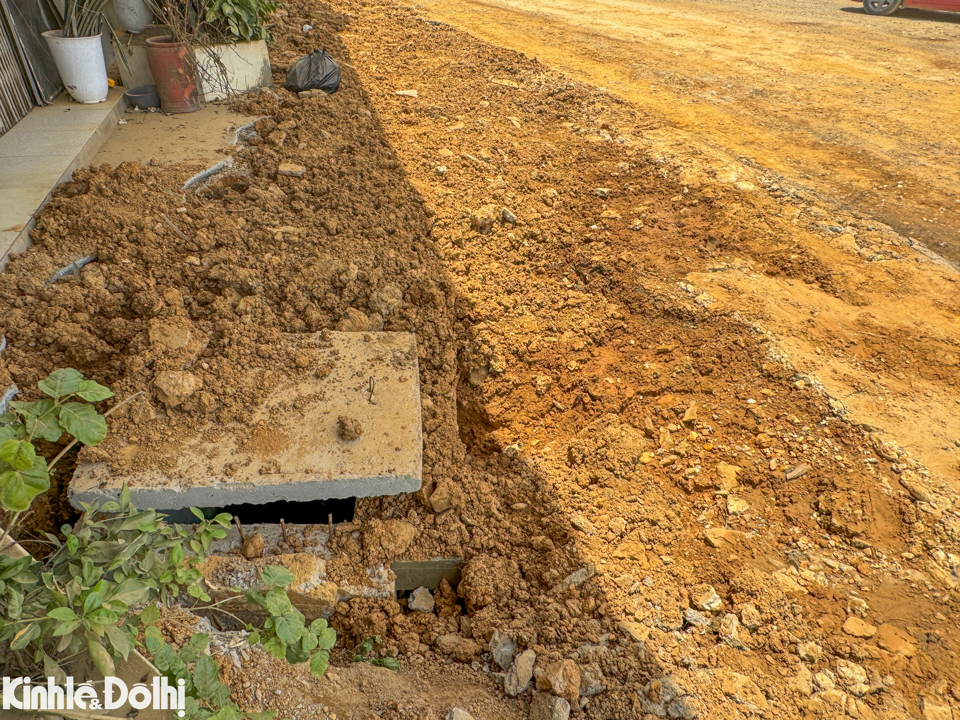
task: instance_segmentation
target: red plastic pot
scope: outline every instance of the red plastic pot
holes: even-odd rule
[[[156,84],[163,111],[169,113],[189,113],[200,109],[196,63],[193,53],[187,46],[175,42],[171,36],[159,36],[146,39],[146,51],[148,63]]]

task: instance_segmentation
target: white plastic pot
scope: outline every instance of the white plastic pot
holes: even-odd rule
[[[114,5],[118,18],[125,29],[131,33],[138,33],[142,31],[153,23],[153,13],[143,0],[114,0]]]
[[[107,97],[109,88],[100,34],[91,37],[71,38],[61,37],[62,30],[52,30],[42,33],[48,45],[64,85],[75,101],[87,104],[103,102]]]

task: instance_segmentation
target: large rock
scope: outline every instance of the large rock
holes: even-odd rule
[[[537,689],[543,691],[549,691],[556,695],[565,699],[572,705],[577,704],[580,693],[580,670],[572,660],[566,659],[551,664],[539,676],[536,683]]]
[[[177,407],[189,398],[202,387],[202,380],[191,373],[183,371],[162,371],[155,377],[154,384],[158,398],[169,407]]]
[[[536,653],[532,650],[527,650],[516,657],[505,678],[504,685],[505,692],[509,695],[514,697],[522,693],[527,687],[533,675],[533,671],[536,659]]]
[[[904,631],[890,624],[882,624],[878,629],[877,637],[880,647],[892,652],[909,657],[913,657],[916,653],[916,647],[914,639]]]
[[[566,699],[554,696],[547,693],[536,693],[530,709],[529,720],[569,720],[571,709],[570,703]]]

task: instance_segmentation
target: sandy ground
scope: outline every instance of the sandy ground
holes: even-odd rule
[[[161,112],[143,112],[128,110],[94,159],[91,165],[108,164],[115,166],[126,161],[146,163],[151,161],[213,164],[224,157],[223,150],[233,145],[237,128],[248,123],[252,120],[232,112],[226,106],[210,104],[194,114],[166,115]]]
[[[960,207],[957,134],[947,129],[960,127],[959,15],[911,10],[884,19],[866,15],[860,7],[837,0],[825,2],[734,0],[685,1],[583,0],[424,0],[423,6],[434,16],[496,44],[519,51],[632,102],[649,126],[644,135],[670,145],[683,137],[746,165],[760,166],[794,184],[817,191],[849,209],[865,212],[956,260],[960,260]]]

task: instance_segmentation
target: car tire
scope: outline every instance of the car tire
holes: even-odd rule
[[[863,0],[863,6],[866,13],[877,16],[886,16],[890,15],[899,9],[902,4],[902,0]]]

